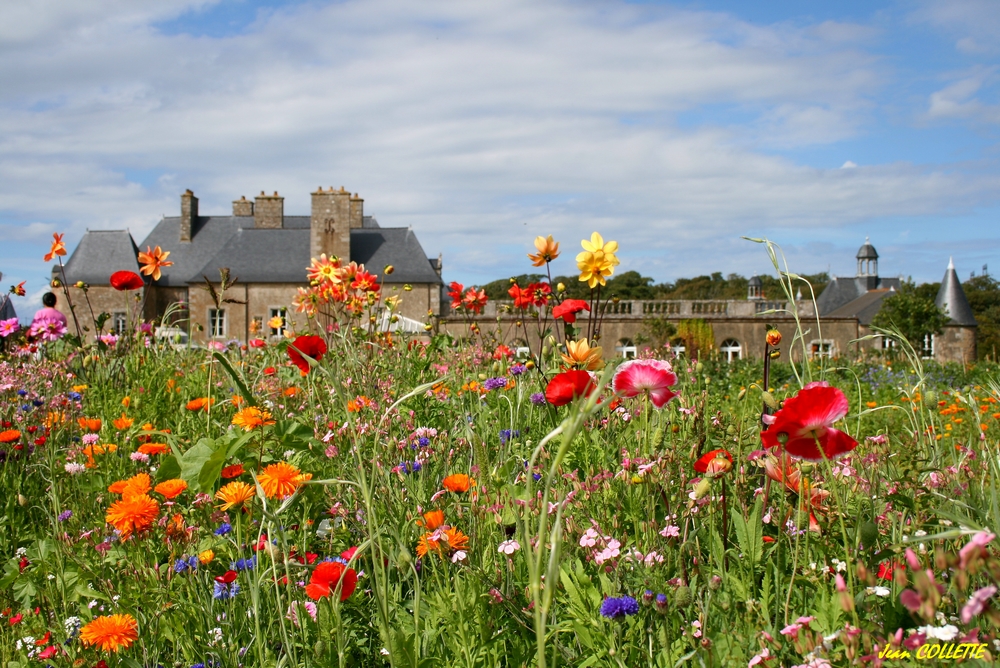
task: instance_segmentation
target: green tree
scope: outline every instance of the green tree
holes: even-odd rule
[[[910,280],[902,281],[899,291],[884,300],[880,310],[872,320],[872,324],[878,327],[898,330],[917,351],[921,350],[924,337],[928,334],[940,334],[944,325],[948,322],[948,318],[941,309],[936,306],[933,299],[926,295],[930,292],[917,286]]]
[[[987,274],[983,274],[971,278],[962,285],[973,312],[979,325],[977,333],[977,346],[979,358],[997,361],[997,355],[1000,350],[1000,283]]]

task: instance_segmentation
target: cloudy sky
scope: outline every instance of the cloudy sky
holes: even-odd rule
[[[621,244],[622,269],[635,269],[660,281],[712,272],[769,272],[766,254],[740,236],[766,236],[783,245],[793,271],[854,274],[854,253],[868,235],[881,254],[880,273],[938,281],[952,255],[963,278],[987,264],[1000,273],[1000,5],[994,0],[820,2],[815,0],[637,2],[372,0],[329,3],[256,0],[29,0],[5,3],[0,39],[0,261],[4,286],[27,279],[29,296],[14,303],[29,318],[50,268],[41,261],[54,232],[64,232],[71,252],[86,229],[129,229],[139,245],[160,216],[179,214],[179,194],[188,187],[200,197],[202,214],[227,214],[238,196],[279,190],[289,214],[309,214],[309,193],[318,186],[343,186],[365,198],[365,210],[386,226],[413,226],[429,256],[444,255],[445,279],[474,284],[526,271],[534,236],[552,233],[564,246],[556,269],[570,274],[580,240],[596,230]]]

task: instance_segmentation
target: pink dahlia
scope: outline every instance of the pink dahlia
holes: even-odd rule
[[[613,380],[613,388],[615,392],[625,397],[632,397],[642,394],[648,394],[655,407],[661,408],[677,394],[669,388],[677,383],[677,376],[673,373],[671,365],[667,361],[648,359],[650,360],[632,360],[622,364],[617,368]]]
[[[17,332],[20,328],[18,319],[16,317],[5,320],[0,320],[0,337],[5,338]]]
[[[853,450],[859,444],[845,432],[834,429],[831,425],[846,416],[849,407],[848,400],[841,390],[824,383],[810,383],[795,396],[786,400],[781,408],[774,416],[774,421],[767,430],[761,433],[762,442],[767,447],[781,447],[790,455],[809,460],[833,459]]]

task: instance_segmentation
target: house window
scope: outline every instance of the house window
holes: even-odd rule
[[[742,348],[739,342],[734,339],[727,339],[720,345],[720,351],[725,357],[727,362],[731,362],[735,359],[741,359],[742,355]]]
[[[634,359],[637,355],[637,348],[631,339],[621,339],[615,349],[620,356],[626,359]]]
[[[112,314],[111,328],[113,333],[120,335],[124,333],[126,329],[126,312],[116,312]]]
[[[278,337],[283,336],[286,329],[287,321],[287,309],[282,307],[270,307],[269,312],[268,326],[271,336]]]
[[[209,335],[212,337],[222,337],[226,336],[226,314],[225,309],[210,309],[208,322],[209,324]]]
[[[889,350],[895,348],[896,344],[895,340],[890,337],[882,336],[881,339],[881,346],[883,350]]]
[[[829,358],[833,357],[835,349],[833,340],[814,340],[809,343],[810,356],[814,358]]]
[[[922,340],[921,351],[921,357],[926,359],[934,357],[934,336],[931,332],[924,335]]]

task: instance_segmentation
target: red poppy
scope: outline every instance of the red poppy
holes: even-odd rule
[[[774,543],[776,539],[770,536],[762,536],[762,541],[766,543]]]
[[[344,601],[352,594],[356,587],[357,581],[357,575],[354,569],[349,568],[338,562],[323,562],[313,572],[310,582],[305,589],[307,596],[314,600],[329,596],[335,591],[340,584],[340,600]]]
[[[238,573],[234,570],[227,570],[223,575],[215,577],[215,581],[221,584],[230,584],[234,582],[237,578]]]
[[[266,341],[260,338],[254,338],[250,339],[248,343],[250,347],[255,348],[263,348],[267,346]]]
[[[499,344],[495,349],[492,356],[496,360],[509,359],[513,357],[515,353],[507,346],[503,344]]]
[[[224,479],[229,479],[237,477],[244,473],[244,468],[242,464],[235,464],[223,468],[221,472],[221,477]]]
[[[590,311],[589,305],[585,300],[571,299],[566,299],[560,304],[553,308],[553,317],[557,319],[562,318],[566,323],[571,324],[575,322],[576,318],[576,314],[584,310]]]
[[[276,368],[272,366],[271,366],[264,368],[263,373],[264,375],[269,376],[274,375],[276,372]]]
[[[287,353],[290,359],[300,370],[303,375],[309,374],[310,365],[303,355],[305,355],[317,361],[321,360],[323,356],[327,351],[327,346],[325,341],[322,337],[313,335],[298,336],[287,349]]]
[[[346,559],[344,560],[350,561],[358,551],[358,546],[353,546],[349,548],[341,553],[341,558]]]
[[[129,291],[138,289],[144,287],[144,280],[138,275],[132,271],[115,271],[110,277],[110,283],[114,289],[121,291]]]
[[[615,392],[625,397],[634,397],[640,394],[648,394],[655,407],[661,408],[668,402],[677,395],[670,388],[677,383],[677,376],[673,373],[671,365],[666,361],[651,359],[631,360],[620,365],[615,372],[612,385]]]
[[[545,393],[546,400],[551,404],[557,407],[563,406],[582,396],[588,396],[596,389],[596,385],[588,372],[581,370],[570,370],[559,373],[548,383]]]
[[[847,434],[831,427],[833,423],[843,418],[848,412],[848,400],[842,391],[823,383],[810,383],[795,396],[786,400],[781,408],[774,416],[774,421],[767,430],[761,433],[762,442],[767,447],[782,447],[789,455],[810,460],[833,459],[853,450],[859,444]]]
[[[695,462],[694,467],[696,472],[710,476],[716,476],[731,470],[733,461],[730,453],[724,449],[716,449],[705,454]]]

